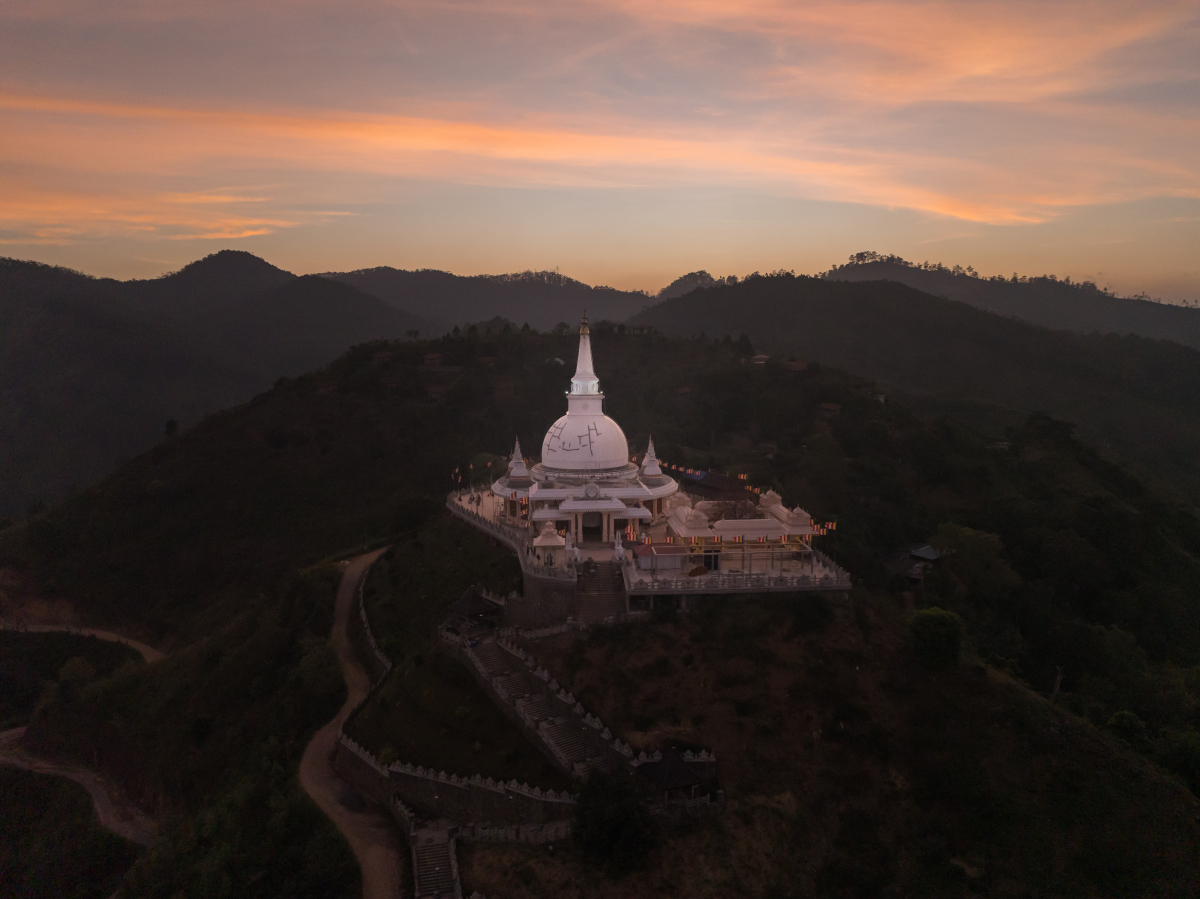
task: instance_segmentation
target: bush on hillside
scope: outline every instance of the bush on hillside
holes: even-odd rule
[[[964,627],[958,614],[935,607],[915,612],[910,620],[909,629],[914,653],[921,662],[931,668],[947,668],[956,665],[961,657]]]
[[[649,810],[636,784],[630,775],[594,773],[585,785],[578,799],[575,820],[575,840],[592,861],[605,867],[611,874],[618,876],[643,867],[649,854],[657,846],[658,838]]]

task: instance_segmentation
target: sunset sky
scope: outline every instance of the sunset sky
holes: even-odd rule
[[[683,272],[704,268],[716,275],[785,269],[816,273],[863,249],[974,267],[982,273],[1055,273],[1171,300],[1200,299],[1200,3],[1192,2],[712,2],[705,0],[531,2],[260,2],[256,0],[6,0],[0,7],[0,252],[118,277],[151,277],[224,247],[247,250],[298,273],[387,265],[478,273],[550,268],[591,283],[656,290]]]

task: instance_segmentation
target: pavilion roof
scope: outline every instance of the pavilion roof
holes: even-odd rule
[[[462,597],[450,606],[450,611],[465,618],[472,618],[501,611],[501,607],[496,603],[482,595],[474,585],[469,587]]]

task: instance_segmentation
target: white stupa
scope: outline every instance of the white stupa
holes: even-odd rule
[[[542,532],[547,521],[578,544],[596,543],[617,544],[619,532],[630,526],[635,532],[646,522],[661,520],[664,513],[664,499],[678,492],[678,483],[660,471],[651,440],[642,468],[632,462],[626,437],[619,425],[604,413],[604,398],[593,364],[589,329],[585,316],[581,326],[577,366],[567,397],[567,412],[550,427],[543,440],[541,461],[526,472],[522,458],[518,474],[519,443],[514,452],[508,475],[495,482],[492,492],[514,504],[528,500],[527,518]]]

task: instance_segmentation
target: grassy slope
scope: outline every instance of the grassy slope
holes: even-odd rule
[[[441,651],[435,629],[446,616],[446,607],[475,582],[503,594],[520,586],[520,574],[514,554],[442,515],[387,553],[373,569],[365,592],[373,630],[381,637],[382,649],[396,664],[385,685],[346,725],[349,734],[387,761],[399,760],[465,776],[476,774],[503,780],[512,779],[559,791],[571,783],[546,760],[503,715],[464,667]]]
[[[332,622],[333,593],[340,574],[335,566],[325,566],[291,578],[245,606],[230,622],[150,667],[123,669],[74,695],[64,695],[40,708],[26,735],[37,751],[95,766],[123,785],[129,795],[167,822],[162,841],[132,869],[126,884],[130,896],[172,895],[181,888],[196,896],[351,896],[357,888],[356,864],[340,835],[302,791],[294,775],[302,753],[313,732],[332,717],[346,697],[341,672],[326,641]]]
[[[563,637],[533,647],[552,672],[617,731],[644,749],[706,746],[715,749],[728,804],[727,814],[672,832],[646,872],[615,883],[591,876],[574,852],[515,847],[474,847],[463,864],[465,889],[511,896],[615,897],[659,895],[692,896],[1183,896],[1200,888],[1194,861],[1200,851],[1200,802],[1115,740],[986,666],[969,661],[956,671],[931,673],[913,662],[904,639],[903,617],[894,602],[860,592],[851,608],[830,609],[811,597],[801,602],[712,599],[694,614],[598,632],[589,638]]]
[[[892,281],[844,282],[783,275],[748,279],[737,285],[715,287],[662,303],[635,318],[668,334],[748,334],[760,351],[835,365],[878,380],[913,397],[931,413],[949,412],[1000,430],[1036,410],[1078,423],[1082,434],[1157,483],[1167,493],[1178,493],[1194,503],[1200,496],[1200,471],[1194,461],[1200,453],[1200,405],[1194,385],[1200,380],[1200,351],[1162,340],[1056,332],[929,295]]]
[[[366,340],[401,337],[412,328],[429,329],[425,321],[350,287],[317,277],[295,277],[247,253],[223,251],[160,279],[124,282],[91,278],[62,269],[0,258],[0,465],[6,473],[0,485],[0,516],[17,517],[33,502],[60,499],[72,487],[90,483],[159,439],[169,418],[186,426],[219,409],[251,397],[282,376],[294,376],[337,357],[349,347]]]
[[[53,696],[65,689],[76,689],[83,684],[70,681],[70,671],[65,672],[69,682],[63,683],[64,664],[73,659],[85,659],[90,667],[92,675],[83,674],[84,679],[107,677],[125,663],[133,669],[139,668],[143,660],[136,651],[121,644],[93,637],[64,633],[25,633],[0,630],[0,731],[26,724],[40,698]]]
[[[570,334],[360,347],[321,372],[291,381],[148,452],[106,482],[0,538],[0,559],[46,596],[71,600],[87,619],[127,627],[177,645],[170,662],[98,687],[85,702],[45,712],[40,737],[55,751],[88,759],[99,744],[102,762],[137,794],[177,815],[169,844],[144,866],[144,894],[190,880],[216,895],[251,877],[261,895],[282,895],[305,868],[297,855],[310,840],[331,850],[336,837],[297,793],[291,771],[307,733],[331,716],[340,692],[324,643],[334,587],[325,573],[295,574],[329,552],[419,528],[440,505],[451,473],[483,450],[506,451],[515,432],[532,448],[561,409],[567,370],[548,359],[571,358],[577,338]],[[597,325],[593,342],[611,412],[639,445],[652,427],[661,458],[690,466],[716,465],[745,473],[824,519],[838,515],[840,528],[824,543],[857,577],[885,593],[892,585],[881,561],[890,549],[954,522],[999,535],[999,560],[1012,567],[1020,581],[998,596],[968,569],[935,591],[966,618],[979,654],[1048,692],[1058,665],[1066,665],[1061,703],[1102,726],[1113,712],[1132,709],[1147,726],[1146,754],[1187,771],[1186,739],[1196,728],[1200,642],[1194,614],[1200,530],[1194,516],[1166,503],[1045,418],[1014,431],[1006,453],[955,422],[922,423],[894,404],[876,404],[871,384],[817,367],[798,373],[747,365],[710,342],[620,336]],[[1109,781],[1082,780],[1078,796],[1043,791],[1042,802],[1059,812],[1105,795]],[[343,885],[344,861],[313,851],[312,884]],[[1017,740],[1021,733],[1018,692],[1000,702],[1003,739]],[[1022,879],[1039,858],[1019,848],[992,875]],[[453,568],[454,558],[426,551],[417,562],[434,578]],[[1176,812],[1170,802],[1150,798],[1119,820]],[[431,348],[460,372],[429,373],[418,361]],[[756,737],[761,751],[784,751],[783,735]],[[841,415],[825,420],[817,409],[823,401],[842,404]],[[779,792],[769,788],[747,804],[767,808]],[[919,853],[921,834],[905,831],[906,853]],[[898,740],[918,737],[912,721],[899,724]]]
[[[83,787],[63,778],[0,766],[0,895],[22,899],[107,899],[113,892],[140,851],[139,847],[105,830],[97,821],[91,798]]]

